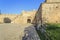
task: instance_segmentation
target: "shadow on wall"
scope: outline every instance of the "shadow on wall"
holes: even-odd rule
[[[41,3],[35,15],[35,17],[32,22],[34,25],[42,24],[43,23],[42,18],[42,3]],[[47,1],[45,0],[44,0],[43,3]]]
[[[34,25],[37,25],[40,20],[41,22],[42,24],[42,14],[41,10],[42,12],[41,6],[41,4],[38,9],[32,22]]]
[[[31,23],[31,19],[27,19],[27,23]]]
[[[5,22],[3,23],[11,23],[11,18],[10,20],[7,16],[6,19],[5,17],[3,21]]]

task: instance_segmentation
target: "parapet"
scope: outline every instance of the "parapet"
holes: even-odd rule
[[[60,0],[46,0],[46,2],[49,2],[47,3],[52,2],[60,2]]]

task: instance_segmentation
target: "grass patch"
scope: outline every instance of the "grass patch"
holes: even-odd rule
[[[49,40],[60,40],[60,24],[56,24],[48,23],[45,25],[47,25],[46,29],[46,33],[50,35],[48,36],[52,39]],[[46,40],[46,36],[45,38],[44,34],[42,34],[38,29],[37,31],[38,35],[40,36],[41,40]]]
[[[46,30],[49,35],[50,36],[52,40],[60,40],[60,24],[47,24],[47,26]]]

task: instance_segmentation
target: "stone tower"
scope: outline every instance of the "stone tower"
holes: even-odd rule
[[[37,20],[37,23],[39,23],[39,22],[42,23],[43,22],[43,23],[60,23],[60,0],[47,0],[45,2],[41,4],[36,14],[36,18],[35,19]],[[41,20],[39,21],[39,20]],[[41,21],[43,21],[41,22]]]
[[[60,0],[47,0],[43,3],[42,3],[41,7],[42,19],[44,22],[55,23],[60,23]]]

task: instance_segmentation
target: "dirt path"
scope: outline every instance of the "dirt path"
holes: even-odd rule
[[[27,27],[31,26],[32,28],[29,29],[28,27],[29,30],[28,31],[30,30],[31,31],[27,33],[30,35],[33,35],[34,37],[33,33],[34,34],[37,35],[34,33],[36,33],[35,29],[30,25],[32,24],[0,24],[0,40],[22,40],[23,35],[24,37],[25,32],[24,31]],[[33,36],[31,36],[31,37],[32,37]],[[32,34],[31,34],[31,33],[32,33]]]

